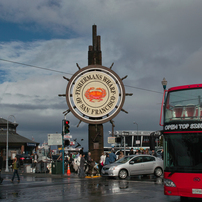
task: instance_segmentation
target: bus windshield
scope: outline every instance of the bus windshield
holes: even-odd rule
[[[202,89],[200,88],[193,88],[195,89],[190,89],[177,91],[173,91],[169,92],[167,97],[165,109],[165,120],[164,118],[165,123],[176,121],[191,120],[198,120],[202,118]]]
[[[165,149],[164,167],[166,172],[170,172],[193,173],[202,173],[202,134],[198,133],[171,133],[173,134],[168,134],[164,136],[164,151]]]

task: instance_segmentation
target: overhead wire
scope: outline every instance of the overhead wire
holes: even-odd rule
[[[55,72],[60,73],[68,74],[72,75],[74,75],[66,72],[65,72],[52,69],[42,67],[34,66],[36,65],[31,65],[23,63],[12,61],[4,59],[0,59],[1,61],[8,62],[21,65],[26,66],[37,68],[41,69]]]
[[[124,86],[137,89],[146,91],[151,92],[162,94],[163,94],[163,92],[153,91],[155,90],[150,90],[142,88],[130,86],[128,85],[124,85]]]
[[[3,59],[0,58],[0,62],[1,61],[12,63],[21,65],[26,66],[27,66],[31,67],[45,70],[49,71],[53,71],[54,72],[66,74],[73,75],[73,74],[65,72],[52,69],[41,67],[33,65],[22,63],[14,61]],[[162,92],[154,91],[155,90],[150,90],[142,88],[132,86],[126,85],[123,86],[133,88],[146,91],[151,92],[162,94],[163,94]]]

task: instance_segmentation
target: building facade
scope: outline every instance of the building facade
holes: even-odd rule
[[[5,166],[6,156],[7,137],[7,130],[8,132],[8,158],[9,160],[13,160],[17,153],[18,154],[24,154],[22,153],[28,154],[32,154],[32,152],[35,148],[36,151],[39,144],[39,143],[24,137],[20,135],[16,132],[16,129],[18,125],[19,124],[15,123],[5,120],[7,119],[0,118],[0,155],[3,157],[4,163]]]

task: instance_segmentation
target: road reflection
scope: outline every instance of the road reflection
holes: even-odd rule
[[[121,194],[127,194],[131,193],[136,194],[144,192],[147,186],[152,186],[151,181],[153,185],[161,185],[157,187],[162,187],[163,182],[163,178],[157,178],[153,176],[138,176],[125,180],[121,180],[114,178],[102,178],[102,177],[94,179],[82,179],[77,177],[69,178],[60,178],[56,179],[52,178],[35,178],[31,176],[27,176],[25,177],[21,176],[21,183],[16,183],[18,182],[11,183],[9,179],[6,179],[4,183],[0,186],[5,190],[3,192],[0,188],[0,199],[4,199],[26,201],[37,201],[35,200],[44,201],[64,201],[69,198],[73,201],[84,201],[88,199],[96,199],[97,202],[101,199],[108,199],[109,195],[111,197],[116,196],[118,192],[120,197]]]

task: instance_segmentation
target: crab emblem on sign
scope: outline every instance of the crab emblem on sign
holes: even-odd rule
[[[103,100],[102,97],[103,99],[106,95],[106,90],[102,88],[96,88],[96,89],[93,87],[89,88],[85,93],[85,97],[91,102],[95,102],[95,101],[99,102]]]

